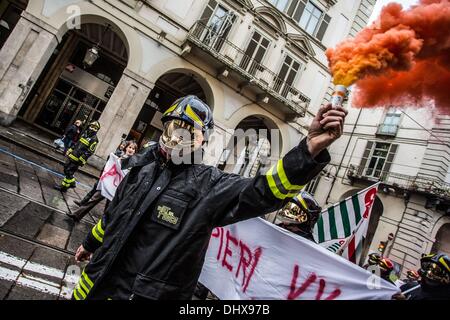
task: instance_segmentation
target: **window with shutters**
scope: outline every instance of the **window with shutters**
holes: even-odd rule
[[[286,55],[277,77],[274,82],[274,86],[273,89],[279,93],[284,97],[286,97],[293,87],[296,78],[301,66],[301,64],[290,56]]]
[[[364,152],[360,168],[362,169],[364,176],[368,177],[379,178],[382,180],[386,177],[390,170],[398,145],[394,144],[375,142],[368,141],[365,152]]]
[[[270,45],[270,41],[265,37],[259,33],[260,32],[255,31],[252,36],[240,63],[240,67],[242,68],[254,76],[256,75],[257,71],[263,71],[264,69],[262,65],[263,60],[266,53]]]
[[[289,4],[285,8],[284,12],[290,17],[291,17],[307,32],[318,39],[318,40],[322,40],[326,31],[331,20],[331,17],[323,12],[313,1],[309,0],[291,0]]]
[[[202,15],[200,19],[200,23],[204,25],[203,33],[201,37],[203,43],[211,47],[216,51],[220,50],[233,24],[236,19],[236,15],[234,13],[218,3],[218,2],[214,0],[210,0]]]

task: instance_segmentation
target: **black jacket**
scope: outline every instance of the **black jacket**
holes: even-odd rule
[[[450,285],[434,286],[430,286],[424,283],[421,283],[421,286],[414,290],[406,294],[407,300],[450,300]],[[402,287],[402,291],[408,290]]]
[[[203,165],[165,165],[155,147],[149,148],[145,153],[131,157],[128,162],[132,169],[119,186],[112,202],[107,211],[83,243],[85,249],[95,253],[85,269],[73,295],[74,299],[127,299],[131,296],[149,299],[191,299],[196,284],[201,271],[212,230],[217,227],[260,216],[279,209],[298,193],[299,189],[317,175],[331,159],[325,150],[314,159],[310,156],[304,140],[264,175],[248,178],[226,173],[214,167]]]
[[[74,124],[73,124],[69,126],[64,134],[65,139],[67,142],[71,141],[75,143],[78,141],[78,137],[80,132],[80,128]]]
[[[95,151],[96,147],[98,143],[98,139],[95,133],[91,133],[87,129],[81,136],[79,140],[72,148],[68,149],[67,154],[68,158],[72,161],[82,166],[86,163],[88,159]]]

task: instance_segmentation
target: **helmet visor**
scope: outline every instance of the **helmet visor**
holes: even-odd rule
[[[168,121],[164,124],[164,130],[161,136],[161,144],[165,147],[167,151],[177,150],[181,151],[186,149],[191,152],[197,149],[201,144],[203,140],[203,135],[201,129],[196,128],[190,124],[184,121],[175,119]]]
[[[287,223],[296,224],[300,224],[304,223],[308,221],[308,215],[296,204],[292,202],[289,202],[283,209],[280,213],[279,216],[280,220]]]

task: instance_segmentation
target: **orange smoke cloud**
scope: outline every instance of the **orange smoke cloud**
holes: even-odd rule
[[[343,41],[334,49],[330,49],[326,52],[335,84],[342,84],[346,86],[356,83],[356,88],[354,92],[353,104],[360,107],[385,106],[426,105],[431,101],[443,112],[450,114],[450,0],[421,0],[419,4],[408,10],[402,10],[402,5],[395,3],[391,3],[384,7],[377,21],[364,29],[353,39]]]

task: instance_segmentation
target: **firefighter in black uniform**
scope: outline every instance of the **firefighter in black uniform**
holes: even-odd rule
[[[224,172],[214,167],[201,164],[198,160],[190,164],[190,159],[201,160],[202,144],[213,124],[212,113],[209,107],[194,95],[178,99],[163,115],[164,130],[158,145],[146,149],[144,153],[131,157],[122,165],[131,169],[120,184],[110,205],[78,250],[75,257],[77,261],[90,260],[83,271],[79,281],[73,292],[73,299],[191,299],[201,271],[213,228],[263,215],[280,209],[326,166],[330,159],[326,148],[342,134],[343,122],[347,112],[342,108],[332,109],[330,104],[321,108],[311,124],[308,136],[268,170],[265,174],[250,178]]]
[[[276,217],[282,221],[278,226],[290,231],[307,239],[315,242],[313,235],[313,229],[320,216],[321,208],[312,195],[305,191],[301,191],[298,195],[293,198],[282,210]]]
[[[61,185],[54,186],[56,187],[54,188],[62,192],[66,192],[70,188],[76,188],[76,180],[74,174],[78,169],[79,167],[85,165],[89,157],[93,154],[98,143],[97,133],[100,128],[100,123],[97,121],[93,121],[89,126],[82,134],[78,142],[72,147],[67,150],[66,154],[67,158],[66,162],[64,166],[64,178],[61,182]]]
[[[424,255],[421,259],[421,268],[419,269],[419,273],[421,279],[417,286],[406,290],[401,290],[404,292],[396,297],[397,299],[418,300],[450,300],[450,258],[446,255],[442,253]]]

